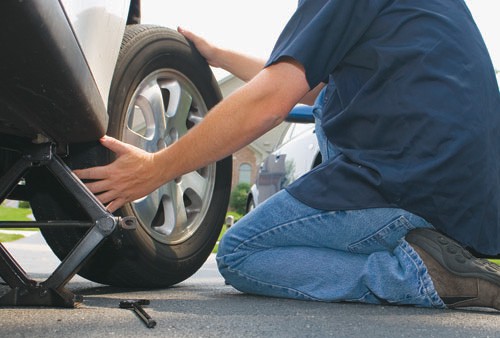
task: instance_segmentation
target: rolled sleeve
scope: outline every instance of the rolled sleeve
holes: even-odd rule
[[[285,27],[276,44],[267,63],[266,67],[279,61],[284,57],[290,57],[301,63],[305,70],[308,83],[311,89],[328,77],[338,65],[351,48],[357,43],[371,23],[383,8],[386,1],[349,1],[335,0],[331,1],[321,0],[306,0],[300,2],[298,8]]]

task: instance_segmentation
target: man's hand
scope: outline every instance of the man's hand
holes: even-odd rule
[[[264,60],[216,46],[210,43],[203,38],[184,28],[178,27],[178,32],[182,34],[184,37],[192,42],[204,58],[206,59],[210,66],[221,68],[231,73],[242,80],[248,82],[261,71],[266,61]]]
[[[210,66],[217,67],[219,68],[223,66],[217,56],[217,52],[218,48],[211,44],[201,37],[197,35],[192,32],[178,26],[177,30],[187,39],[193,42],[196,48],[205,59],[206,59]]]
[[[100,139],[102,145],[114,152],[117,156],[116,160],[109,165],[87,169],[75,170],[74,173],[81,179],[96,180],[85,184],[93,192],[103,204],[107,205],[107,210],[113,212],[128,202],[141,198],[158,188],[162,183],[158,173],[161,168],[157,168],[154,163],[154,154],[149,153],[133,146],[122,142],[111,137],[105,136]]]

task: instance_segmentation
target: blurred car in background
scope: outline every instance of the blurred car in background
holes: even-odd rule
[[[289,114],[287,121],[291,122],[289,126],[282,134],[278,141],[274,151],[261,163],[257,177],[248,194],[246,208],[247,213],[273,195],[322,162],[322,158],[316,136],[313,113],[315,106],[297,105]]]

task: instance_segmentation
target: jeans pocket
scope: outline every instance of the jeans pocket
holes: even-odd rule
[[[360,240],[349,245],[348,248],[349,252],[363,254],[369,254],[378,251],[392,251],[400,242],[410,230],[414,228],[414,227],[405,216],[400,216],[400,217],[384,226],[374,233],[365,237]]]

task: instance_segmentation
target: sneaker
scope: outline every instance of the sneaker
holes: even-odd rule
[[[466,307],[488,307],[500,310],[500,266],[483,259],[476,258],[455,241],[432,229],[419,228],[411,231],[407,234],[406,239],[422,259],[427,268],[437,293],[443,301],[449,308]]]

